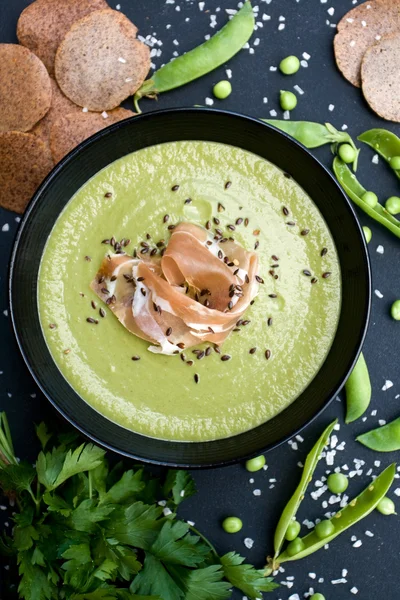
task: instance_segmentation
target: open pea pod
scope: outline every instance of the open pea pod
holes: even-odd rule
[[[393,133],[387,130],[378,128],[369,130],[360,135],[357,139],[362,142],[365,143],[375,150],[383,159],[390,164],[391,157],[400,157],[400,138]],[[400,170],[393,169],[393,170],[396,175],[400,180]]]
[[[300,504],[304,497],[307,488],[311,480],[321,454],[324,448],[327,444],[330,436],[337,422],[336,418],[324,431],[310,452],[307,456],[303,470],[302,476],[299,484],[291,498],[284,509],[277,525],[274,537],[274,559],[279,555],[284,541],[288,526],[296,515]]]
[[[400,222],[392,215],[378,202],[373,208],[364,201],[362,197],[367,191],[361,184],[345,163],[340,158],[335,157],[333,164],[333,170],[339,183],[351,200],[373,219],[380,223],[388,229],[395,235],[400,238]]]
[[[155,97],[159,94],[182,86],[210,72],[229,61],[232,57],[240,51],[249,39],[254,31],[255,21],[251,2],[248,0],[227,24],[211,38],[201,45],[171,61],[156,71],[150,79],[145,81],[135,95],[134,101],[137,111],[141,112],[138,106],[138,101],[144,96]]]
[[[400,417],[383,426],[365,433],[357,437],[357,440],[370,449],[380,452],[387,452],[400,450]]]
[[[347,380],[345,385],[346,397],[346,403],[347,407],[345,420],[347,424],[356,420],[364,414],[370,403],[372,391],[368,369],[365,359],[362,353],[361,353],[356,364]]]
[[[275,564],[278,565],[290,561],[301,559],[315,552],[331,541],[340,534],[372,512],[377,506],[380,501],[386,494],[392,484],[396,471],[396,465],[393,463],[388,467],[358,496],[332,518],[331,522],[334,526],[334,532],[330,535],[322,539],[318,538],[314,530],[301,539],[303,543],[303,548],[292,557],[285,551],[277,557]]]

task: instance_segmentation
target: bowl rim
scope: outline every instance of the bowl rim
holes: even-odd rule
[[[341,391],[354,367],[362,350],[368,328],[371,311],[372,291],[372,279],[370,259],[364,235],[355,211],[349,199],[329,169],[302,144],[281,130],[260,119],[234,111],[204,107],[179,107],[151,111],[130,117],[104,128],[79,144],[60,161],[45,178],[31,198],[19,225],[14,241],[8,269],[8,301],[13,332],[20,352],[30,374],[45,397],[64,419],[84,436],[105,449],[130,459],[136,460],[142,463],[174,468],[197,469],[222,467],[231,465],[269,451],[280,446],[295,436],[317,419]],[[22,236],[29,218],[44,192],[75,157],[102,138],[127,126],[131,123],[158,117],[167,116],[175,113],[195,114],[202,113],[218,114],[257,124],[258,127],[273,130],[285,139],[289,143],[296,147],[298,152],[308,154],[329,179],[343,199],[359,234],[359,241],[363,249],[366,284],[366,304],[358,341],[354,345],[353,357],[348,368],[340,380],[334,387],[334,391],[310,418],[277,441],[260,448],[257,452],[253,451],[235,458],[223,459],[211,463],[205,462],[194,463],[190,462],[149,459],[132,452],[125,451],[87,431],[72,415],[68,414],[52,397],[38,378],[29,360],[19,333],[14,309],[13,288],[13,276]],[[169,444],[179,444],[184,443],[173,440],[164,440]],[[113,423],[96,409],[92,408],[104,419]],[[222,442],[226,439],[232,439],[237,435],[215,440]],[[198,444],[211,443],[199,441],[190,444]],[[321,369],[330,352],[317,371]],[[77,394],[82,402],[86,401]],[[135,433],[144,438],[149,437]],[[71,385],[67,380],[68,385],[73,389]]]

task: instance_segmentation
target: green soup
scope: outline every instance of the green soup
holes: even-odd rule
[[[41,323],[52,356],[65,378],[83,399],[110,420],[141,434],[162,439],[194,442],[228,437],[250,429],[270,419],[294,401],[317,373],[329,350],[336,331],[341,301],[341,276],[336,250],[327,226],[315,205],[299,185],[271,163],[239,148],[215,143],[189,141],[164,144],[147,148],[124,157],[99,172],[76,193],[57,220],[44,251],[39,278],[39,302]],[[243,317],[251,322],[231,334],[224,344],[222,353],[231,355],[232,359],[224,363],[215,351],[200,361],[188,350],[194,363],[191,367],[178,356],[155,355],[146,350],[149,344],[128,332],[89,288],[108,249],[101,243],[104,238],[130,238],[126,251],[131,254],[149,234],[149,245],[169,237],[168,224],[184,221],[204,225],[209,220],[249,250],[257,244],[260,263],[259,272],[264,280],[254,303]],[[233,232],[226,227],[243,218]],[[88,324],[87,317],[99,319],[98,325]],[[107,312],[103,319],[99,315],[100,306]],[[141,356],[139,361],[131,361],[134,355]],[[266,359],[265,351],[270,349],[270,359]]]

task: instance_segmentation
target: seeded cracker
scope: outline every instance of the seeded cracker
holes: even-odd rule
[[[0,132],[15,130],[25,132],[32,128],[49,110],[52,92],[50,79],[43,63],[28,49],[14,44],[0,44]]]
[[[116,107],[124,100],[135,93],[143,82],[150,68],[150,50],[146,45],[136,39],[137,28],[129,19],[119,12],[110,9],[95,12],[75,23],[66,35],[57,52],[55,66],[56,79],[61,89],[74,103],[93,111],[111,110]]]
[[[17,34],[19,42],[35,53],[44,63],[50,74],[54,74],[54,62],[57,49],[62,40],[75,21],[96,10],[109,8],[105,0],[36,0],[21,13],[17,26]]]
[[[31,134],[13,131],[0,134],[0,179],[1,185],[0,206],[18,213],[23,213],[28,203],[38,186],[53,167],[53,163],[49,149],[43,141]]]
[[[361,87],[361,63],[366,50],[382,36],[400,30],[400,0],[370,0],[353,8],[342,18],[337,27],[338,31],[334,39],[334,49],[337,66],[345,78],[355,86]]]
[[[134,115],[132,111],[127,110],[123,108],[117,108],[103,116],[101,113],[89,112],[73,112],[66,115],[60,115],[58,119],[53,123],[50,133],[50,146],[52,155],[55,163],[59,162],[61,159],[80,143],[92,135],[112,124],[125,119]]]
[[[396,122],[400,122],[400,80],[399,76],[400,54],[400,32],[384,37],[368,49],[363,59],[361,71],[362,81],[362,90],[365,98],[372,109],[380,116],[385,119]]]

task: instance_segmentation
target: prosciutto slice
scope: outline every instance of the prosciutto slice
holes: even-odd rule
[[[209,237],[207,230],[189,223],[180,223],[173,231],[168,245],[162,257],[147,258],[147,254],[140,258],[132,258],[125,254],[111,254],[106,256],[91,286],[95,292],[109,307],[124,327],[137,336],[151,343],[148,349],[152,352],[172,355],[205,341],[221,346],[257,294],[259,286],[257,279],[258,257],[254,252],[247,251],[235,241],[220,242]]]

